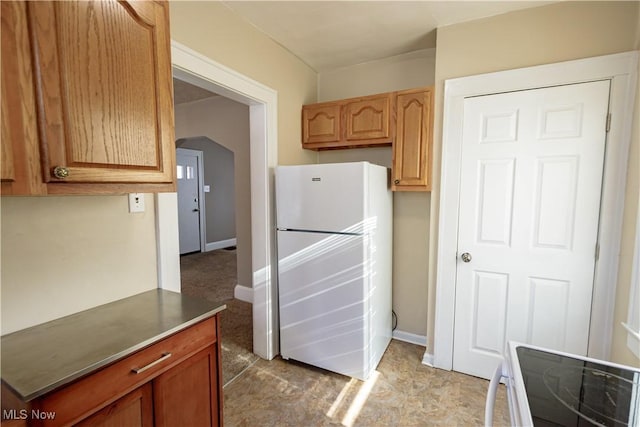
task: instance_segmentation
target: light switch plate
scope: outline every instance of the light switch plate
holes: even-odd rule
[[[210,193],[210,185],[204,185],[204,192],[208,193],[209,191]]]
[[[132,213],[145,212],[144,194],[142,193],[129,193],[129,212]]]

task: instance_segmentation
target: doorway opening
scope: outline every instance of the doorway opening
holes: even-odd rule
[[[245,105],[249,107],[250,158],[251,216],[251,260],[250,283],[245,286],[237,286],[233,293],[239,298],[252,302],[253,342],[253,352],[262,358],[271,359],[279,352],[278,344],[277,291],[275,280],[275,228],[274,181],[273,175],[277,160],[277,92],[172,40],[172,61],[174,77]],[[178,239],[177,198],[175,193],[156,195],[156,228],[158,255],[158,282],[160,288],[179,291],[180,275]]]

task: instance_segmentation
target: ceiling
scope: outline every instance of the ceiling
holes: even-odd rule
[[[462,22],[500,14],[520,9],[542,6],[554,1],[432,1],[428,0],[406,1],[316,1],[308,0],[286,1],[240,1],[233,0],[222,2],[230,9],[302,60],[317,72],[348,66],[419,50],[436,47],[436,28]],[[174,78],[174,101],[176,105],[217,95]]]
[[[212,97],[217,95],[207,90],[193,85],[184,81],[175,78],[173,79],[174,91],[174,104],[177,105],[202,99]]]
[[[254,26],[294,54],[318,72],[361,63],[423,49],[435,48],[436,28],[462,22],[500,14],[516,10],[549,4],[553,1],[423,1],[222,1],[226,6],[237,13]]]

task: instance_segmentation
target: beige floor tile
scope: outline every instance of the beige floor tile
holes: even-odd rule
[[[485,380],[462,374],[427,367],[420,362],[425,348],[393,340],[377,370],[367,383],[293,361],[287,361],[277,358],[272,361],[259,360],[225,388],[224,420],[226,426],[305,426],[382,426],[386,427],[437,426],[482,426],[484,418],[484,401],[488,384]],[[496,426],[509,424],[504,386],[500,386],[495,414]]]

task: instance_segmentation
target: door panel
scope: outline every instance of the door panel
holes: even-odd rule
[[[200,213],[199,192],[199,164],[197,155],[191,150],[177,149],[177,185],[179,232],[179,242],[180,254],[201,251]]]
[[[603,165],[609,92],[609,81],[596,82],[469,98],[464,101],[462,168],[462,186],[460,204],[453,369],[489,379],[509,339],[583,355],[587,351]],[[467,251],[472,258],[466,263],[459,256]]]
[[[509,246],[511,241],[512,206],[513,200],[513,176],[515,159],[500,159],[496,160],[481,161],[479,165],[480,171],[478,191],[479,195],[478,205],[477,232],[477,241],[487,244]]]
[[[505,274],[482,272],[476,272],[474,279],[473,298],[474,298],[472,342],[472,348],[477,351],[498,354],[502,354],[502,343],[506,327],[506,311],[507,295],[509,276]]]

